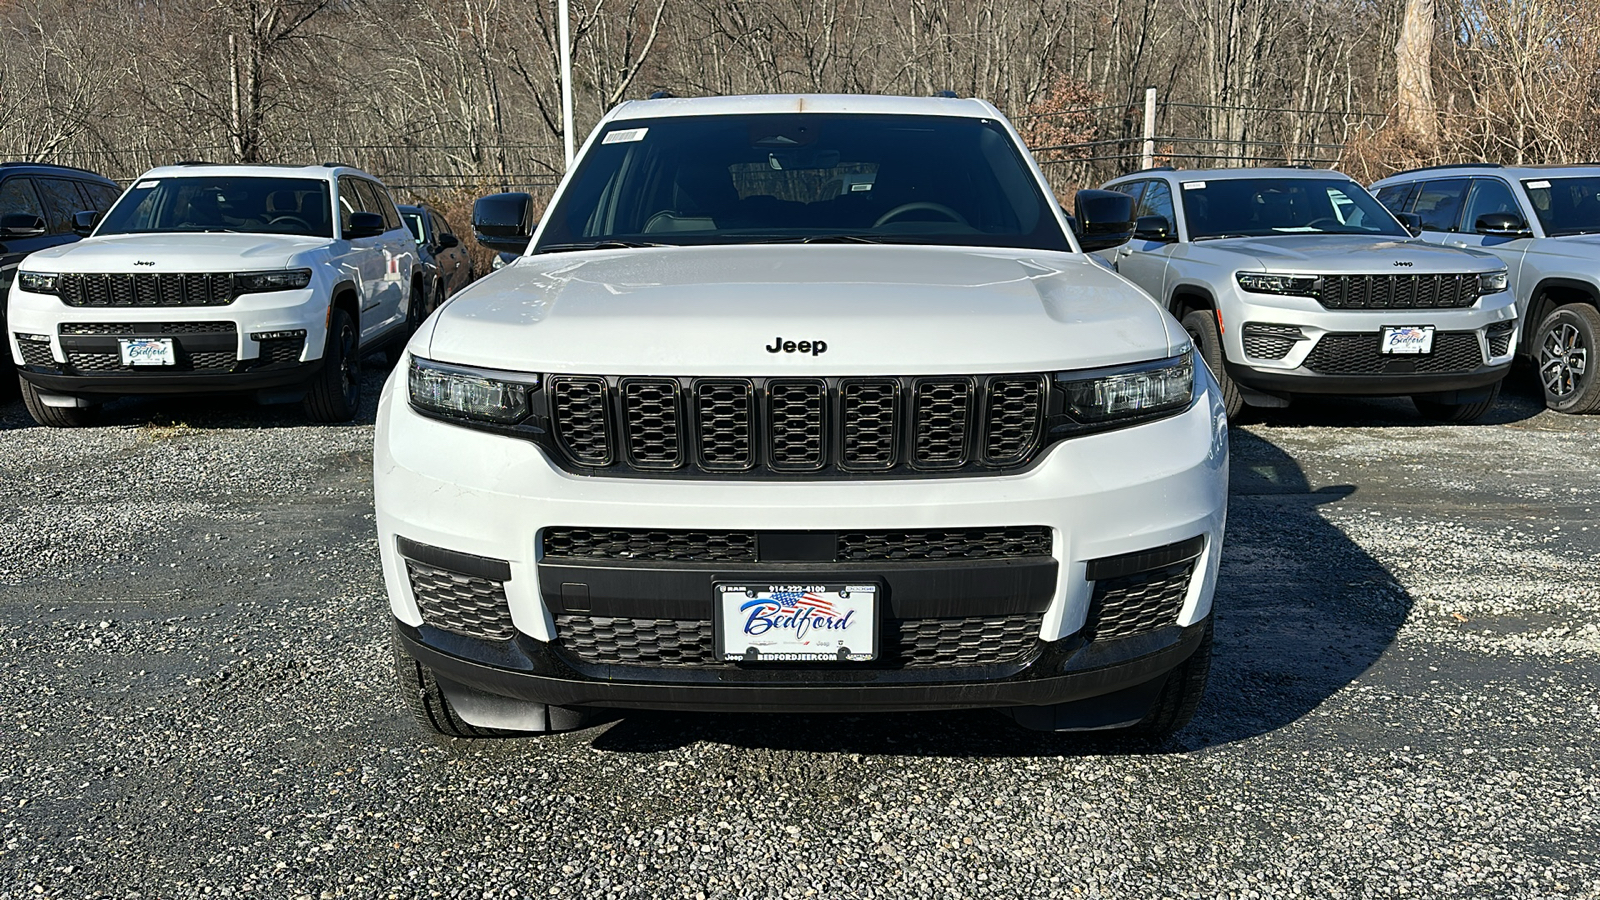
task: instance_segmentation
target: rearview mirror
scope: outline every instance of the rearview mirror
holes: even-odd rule
[[[1133,214],[1133,200],[1129,195],[1116,191],[1085,189],[1077,192],[1074,203],[1075,212],[1071,218],[1076,221],[1076,234],[1080,245],[1085,252],[1107,249],[1122,245],[1132,238],[1134,229]]]
[[[89,236],[97,225],[101,217],[100,211],[92,210],[76,212],[73,217],[72,231],[76,234],[83,237]]]
[[[387,226],[382,216],[376,213],[368,212],[356,212],[351,214],[348,225],[344,231],[344,239],[351,240],[378,236],[387,232]]]
[[[37,237],[44,234],[46,230],[46,222],[41,218],[31,214],[23,213],[0,215],[0,237],[13,238]]]
[[[509,192],[480,197],[474,204],[472,223],[476,240],[482,245],[494,250],[520,254],[526,249],[533,232],[531,195],[520,192]]]
[[[1395,215],[1409,234],[1414,237],[1420,235],[1423,229],[1423,223],[1420,215],[1413,213],[1399,213]]]
[[[1482,235],[1514,238],[1519,237],[1530,237],[1532,233],[1526,222],[1518,215],[1504,212],[1486,214],[1478,217],[1475,223],[1475,233]]]

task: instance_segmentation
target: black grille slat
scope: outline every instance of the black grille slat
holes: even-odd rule
[[[1490,357],[1500,357],[1509,353],[1511,349],[1511,340],[1516,325],[1512,322],[1501,322],[1490,325],[1486,331]]]
[[[1284,358],[1298,341],[1304,339],[1304,334],[1298,326],[1251,322],[1244,325],[1241,331],[1244,350],[1247,356],[1259,359],[1275,360]]]
[[[898,383],[883,378],[846,381],[840,388],[840,415],[842,435],[841,464],[847,468],[859,470],[884,470],[893,467],[897,459]]]
[[[1485,361],[1476,332],[1435,332],[1432,353],[1426,354],[1381,354],[1381,335],[1376,332],[1364,333],[1329,333],[1320,338],[1303,364],[1305,368],[1323,374],[1378,375],[1445,374],[1470,372],[1482,366]]]
[[[553,527],[544,530],[542,546],[544,559],[683,561],[756,561],[756,536],[754,532],[715,532],[684,530],[659,530],[589,529]]]
[[[63,323],[59,328],[61,335],[155,335],[206,334],[233,335],[237,334],[235,323],[228,321],[194,321],[190,322],[117,323]]]
[[[913,422],[914,434],[913,458],[919,465],[930,468],[959,467],[966,462],[968,425],[970,420],[972,387],[970,382],[964,379],[920,380],[915,386]]]
[[[710,471],[742,471],[754,465],[754,450],[752,441],[753,391],[751,382],[741,379],[700,381],[696,384],[695,393],[697,404],[698,440],[697,449],[700,465]]]
[[[669,379],[627,379],[622,382],[621,394],[627,431],[626,446],[630,462],[636,467],[650,469],[669,469],[679,467],[685,460],[681,435],[679,391],[677,381]]]
[[[508,640],[515,634],[503,583],[406,560],[408,577],[414,598],[425,623],[432,627],[469,637],[493,640]]]
[[[824,428],[827,387],[824,381],[813,379],[801,380],[780,380],[769,383],[767,393],[770,412],[769,451],[773,468],[783,470],[814,470],[824,464]]]
[[[985,461],[993,465],[1013,464],[1026,459],[1037,443],[1043,409],[1044,386],[1039,378],[997,378],[990,381],[986,395],[985,447],[984,451]]]
[[[586,529],[560,526],[544,529],[542,541],[543,559],[552,560],[758,562],[757,531],[714,531],[631,529]],[[1009,528],[838,532],[835,536],[835,562],[880,562],[991,559],[1045,559],[1052,556],[1052,531],[1046,526],[1018,526]]]
[[[50,343],[46,341],[40,341],[28,340],[19,338],[18,343],[21,350],[24,366],[59,368],[53,357]]]
[[[1168,625],[1175,625],[1185,597],[1195,565],[1194,559],[1157,569],[1095,582],[1089,614],[1084,629],[1084,636],[1090,640],[1126,637],[1149,632]]]
[[[1051,556],[1052,538],[1050,529],[1041,525],[1011,528],[923,531],[840,532],[837,539],[837,561],[870,561],[1023,558],[1042,558]]]
[[[64,304],[74,307],[157,307],[218,306],[230,304],[237,298],[234,275],[226,273],[66,273],[58,278],[58,293]]]
[[[1465,308],[1478,301],[1478,275],[1470,273],[1436,275],[1388,274],[1334,275],[1321,276],[1322,287],[1314,295],[1324,307],[1332,309],[1400,309]]]
[[[604,380],[599,378],[561,377],[552,380],[552,413],[557,427],[556,432],[565,452],[578,464],[588,466],[607,466],[613,461],[607,407],[608,389]]]
[[[298,337],[265,339],[259,342],[259,353],[257,365],[262,367],[276,365],[297,364],[303,354],[305,339],[302,335]]]

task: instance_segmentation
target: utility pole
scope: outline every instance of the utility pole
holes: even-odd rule
[[[569,0],[558,0],[558,8],[562,105],[562,113],[565,169],[570,170],[574,157],[574,122],[571,62],[571,43],[569,21]]]
[[[1155,148],[1155,122],[1157,89],[1153,85],[1146,89],[1145,96],[1143,130],[1143,143],[1141,159],[1141,169],[1149,169],[1153,167]]]

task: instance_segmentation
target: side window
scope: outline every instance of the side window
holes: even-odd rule
[[[1386,186],[1378,191],[1375,196],[1378,201],[1393,213],[1399,214],[1407,211],[1406,205],[1415,183],[1405,183]]]
[[[371,200],[367,210],[377,213],[383,217],[388,230],[394,230],[401,227],[401,221],[395,205],[386,188],[376,183],[363,180],[362,184]]]
[[[1128,194],[1133,200],[1137,209],[1141,195],[1145,188],[1150,182],[1148,181],[1133,181],[1112,186],[1110,189]]]
[[[1455,231],[1465,193],[1469,183],[1467,178],[1424,182],[1417,194],[1412,211],[1421,217],[1424,229],[1444,232]]]
[[[1142,197],[1136,205],[1135,216],[1164,216],[1175,228],[1176,222],[1172,194],[1169,184],[1163,180],[1151,180]]]
[[[37,178],[36,182],[47,212],[50,234],[63,234],[70,233],[72,229],[72,215],[84,209],[85,199],[79,192],[75,183],[69,180],[52,178]]]
[[[1522,213],[1509,187],[1502,181],[1492,178],[1479,178],[1473,180],[1470,194],[1462,221],[1461,230],[1471,232],[1476,230],[1476,222],[1480,216],[1497,213],[1510,213],[1521,217]]]
[[[352,213],[366,211],[364,207],[365,202],[357,188],[358,180],[350,176],[339,176],[338,181],[338,199],[340,226],[341,234],[349,230]]]
[[[0,215],[29,214],[47,220],[44,209],[36,194],[31,180],[23,177],[13,177],[0,183]]]
[[[435,240],[440,235],[448,233],[455,234],[454,230],[444,218],[436,212],[431,212],[430,217],[432,224]]]
[[[79,185],[90,198],[93,204],[92,208],[103,214],[111,209],[121,194],[120,190],[110,186],[94,183],[86,183],[80,182]]]

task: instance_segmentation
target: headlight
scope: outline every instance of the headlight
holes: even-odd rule
[[[1321,289],[1321,278],[1317,276],[1240,272],[1235,276],[1239,285],[1246,292],[1305,296],[1311,296]]]
[[[1192,402],[1194,386],[1193,349],[1179,356],[1130,366],[1088,371],[1059,373],[1054,377],[1065,398],[1065,411],[1080,424],[1099,424],[1121,419],[1145,418],[1186,408]]]
[[[17,284],[22,290],[32,293],[55,295],[57,291],[57,285],[58,275],[27,272],[19,272],[17,276]]]
[[[244,273],[235,275],[235,286],[238,293],[263,293],[277,291],[302,289],[308,286],[312,277],[312,270],[308,268],[266,272]]]
[[[1508,270],[1502,270],[1495,272],[1487,273],[1478,275],[1480,294],[1491,294],[1505,291],[1508,287]]]
[[[412,404],[422,410],[448,416],[506,425],[515,423],[528,415],[530,394],[539,388],[539,375],[446,365],[413,357],[409,371],[409,390]]]

